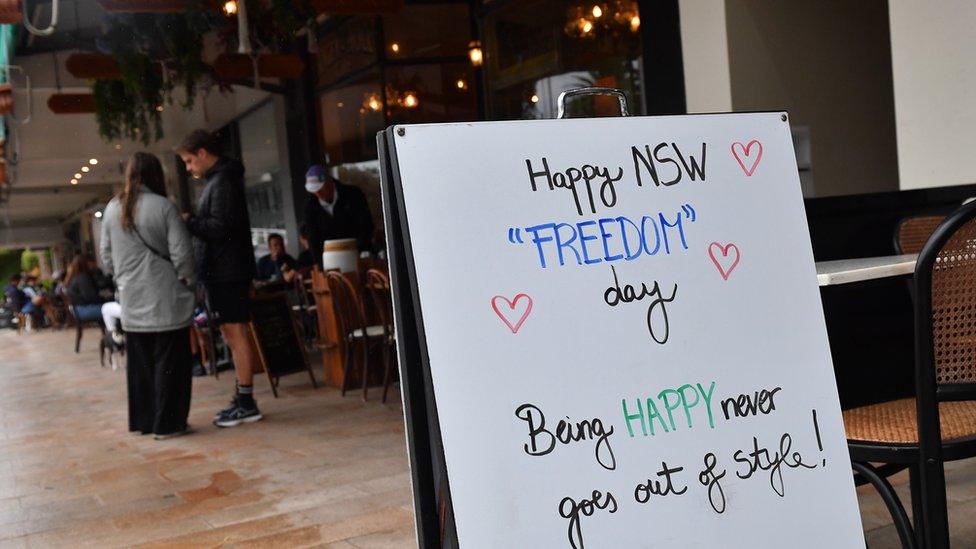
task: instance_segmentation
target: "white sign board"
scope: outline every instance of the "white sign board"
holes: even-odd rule
[[[863,547],[864,543],[788,122],[782,113],[767,113],[420,125],[399,127],[394,141],[432,379],[460,545],[464,547]]]

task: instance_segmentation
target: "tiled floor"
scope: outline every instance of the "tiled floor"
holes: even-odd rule
[[[246,546],[409,547],[415,545],[411,499],[400,406],[397,397],[384,406],[375,398],[364,404],[357,394],[343,398],[333,389],[312,389],[306,375],[284,377],[282,397],[273,400],[266,377],[256,380],[257,397],[266,419],[260,423],[220,431],[209,423],[214,412],[228,402],[233,386],[232,372],[223,372],[219,380],[195,377],[190,422],[196,432],[190,436],[164,441],[127,433],[124,371],[98,367],[96,330],[86,332],[80,355],[72,353],[73,331],[43,331],[20,335],[5,329],[0,334],[0,546]]]
[[[356,394],[342,399],[334,389],[312,389],[306,377],[298,375],[282,379],[283,397],[273,400],[265,377],[256,381],[257,397],[267,419],[257,424],[222,431],[210,425],[211,414],[226,403],[234,383],[228,371],[219,380],[196,378],[190,422],[197,431],[191,436],[159,442],[126,432],[124,371],[98,368],[96,332],[87,331],[81,354],[71,352],[73,332],[39,332],[21,335],[0,330],[0,546],[27,547],[76,546],[147,546],[413,547],[415,540],[400,404],[362,403]],[[976,461],[950,464],[947,469],[953,547],[976,547]],[[900,546],[883,504],[869,487],[858,488],[867,542],[872,549]],[[892,479],[907,502],[907,477],[900,475]]]

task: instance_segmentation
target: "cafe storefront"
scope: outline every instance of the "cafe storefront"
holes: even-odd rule
[[[375,219],[381,210],[376,142],[376,133],[393,124],[554,118],[557,98],[562,91],[583,86],[607,86],[625,91],[632,115],[684,111],[677,13],[655,13],[653,27],[641,19],[641,2],[631,0],[589,1],[571,0],[485,1],[473,2],[409,2],[396,11],[382,14],[340,17],[328,20],[319,34],[315,96],[319,138],[325,158],[337,178],[365,190]],[[577,100],[568,105],[567,116],[614,116],[619,114],[615,99],[599,97]],[[649,44],[656,44],[658,53],[653,61],[643,55]],[[648,98],[648,86],[655,86],[657,93]]]

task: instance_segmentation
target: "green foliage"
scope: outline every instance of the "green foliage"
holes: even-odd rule
[[[201,83],[210,75],[210,68],[202,61],[203,41],[202,35],[211,28],[203,11],[188,11],[182,14],[137,14],[117,17],[112,19],[101,41],[102,46],[114,56],[119,66],[121,78],[117,80],[96,80],[93,86],[99,132],[106,141],[127,138],[148,144],[162,138],[161,109],[173,104],[172,92],[179,86],[184,90],[184,98],[180,105],[186,109],[192,108]]]
[[[99,131],[103,138],[110,141],[125,138],[140,141],[147,145],[163,137],[160,108],[173,104],[173,90],[182,89],[184,98],[178,105],[184,109],[191,109],[201,89],[215,83],[212,68],[202,61],[203,36],[214,30],[227,51],[236,51],[237,17],[226,18],[214,11],[213,4],[199,0],[189,0],[185,12],[177,14],[124,14],[110,18],[103,37],[99,41],[100,49],[114,56],[120,68],[121,80],[95,80],[93,87]],[[249,31],[253,48],[257,51],[280,51],[289,47],[295,40],[295,32],[315,20],[310,0],[237,0],[246,2]]]
[[[20,261],[21,268],[23,272],[28,273],[32,271],[39,266],[40,262],[39,256],[34,252],[29,249],[24,249],[21,254]]]
[[[0,285],[4,285],[12,275],[21,272],[21,259],[22,249],[7,249],[5,250],[0,250]]]

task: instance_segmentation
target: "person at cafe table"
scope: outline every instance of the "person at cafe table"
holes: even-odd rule
[[[328,174],[324,166],[312,165],[306,174],[306,189],[310,195],[305,211],[305,221],[308,227],[310,248],[313,251],[317,265],[322,266],[323,243],[327,240],[350,238],[355,238],[360,252],[371,252],[374,225],[365,196],[361,190],[355,186],[343,184]]]
[[[270,253],[263,256],[257,262],[256,280],[273,282],[282,281],[286,283],[292,282],[296,274],[297,262],[293,257],[287,254],[283,237],[277,233],[268,235],[267,241]]]

